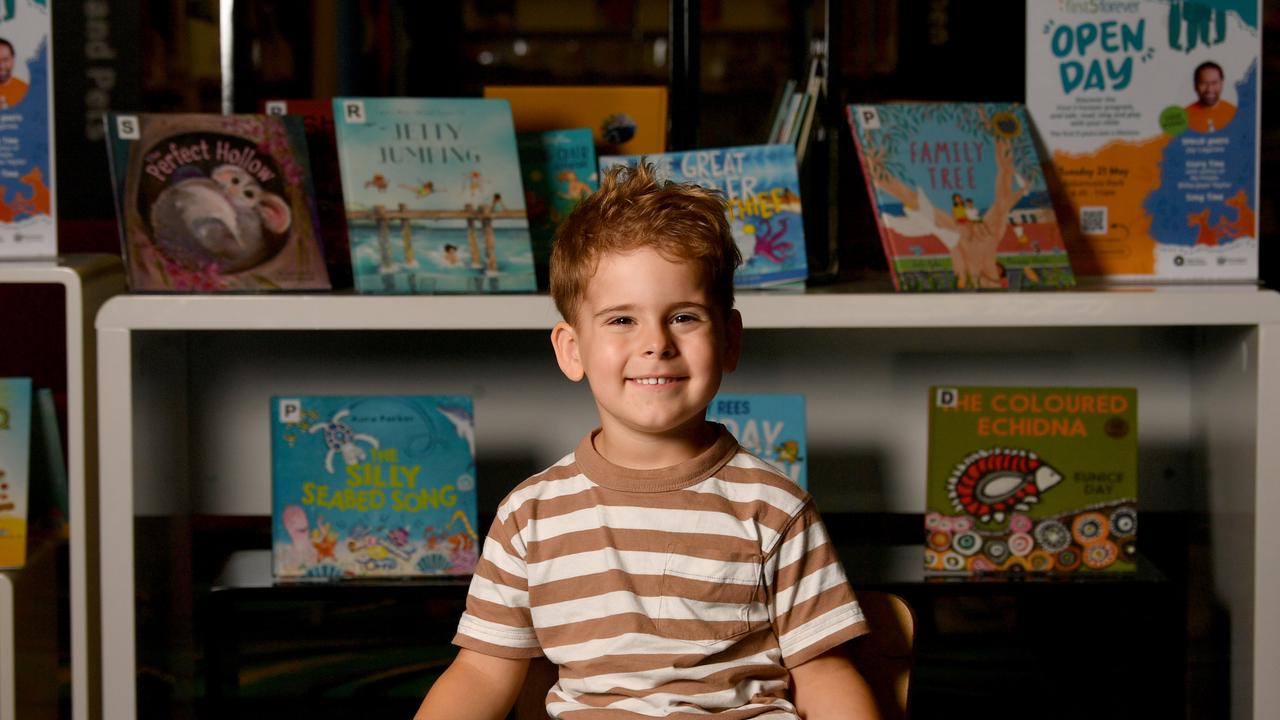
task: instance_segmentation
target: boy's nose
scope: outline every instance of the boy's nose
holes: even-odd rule
[[[664,332],[655,332],[645,339],[644,354],[647,357],[652,357],[667,358],[673,356],[675,352],[674,344],[668,334]]]

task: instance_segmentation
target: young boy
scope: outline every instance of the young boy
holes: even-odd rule
[[[740,260],[720,196],[699,187],[656,182],[650,167],[612,171],[560,229],[550,262],[551,293],[563,318],[550,334],[558,364],[570,381],[587,380],[599,411],[600,428],[588,434],[573,453],[516,487],[501,503],[479,562],[454,642],[463,649],[426,697],[416,717],[425,720],[502,719],[519,694],[532,657],[544,656],[558,667],[558,681],[545,696],[546,713],[555,718],[763,718],[878,718],[869,688],[839,646],[868,630],[811,498],[795,484],[741,448],[724,428],[703,419],[724,373],[736,369],[743,324],[733,305],[733,272]]]

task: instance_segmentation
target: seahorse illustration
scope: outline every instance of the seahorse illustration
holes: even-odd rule
[[[995,448],[970,454],[956,466],[948,480],[948,496],[956,510],[978,517],[982,522],[1003,522],[1008,511],[1015,510],[1027,511],[1030,505],[1038,502],[1041,493],[1058,484],[1062,479],[1062,474],[1028,450]]]

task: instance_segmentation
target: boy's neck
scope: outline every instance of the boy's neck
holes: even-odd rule
[[[663,434],[636,433],[624,428],[604,426],[593,438],[594,449],[605,459],[616,466],[638,470],[657,469],[674,466],[696,457],[714,444],[719,436],[715,426],[700,418],[688,425]]]

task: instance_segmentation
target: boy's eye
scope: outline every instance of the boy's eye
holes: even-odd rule
[[[671,322],[677,324],[695,322],[699,321],[700,319],[697,315],[690,313],[678,313],[672,317]]]
[[[612,318],[605,324],[621,326],[633,324],[634,320],[632,318],[623,316],[624,317],[618,317]]]

